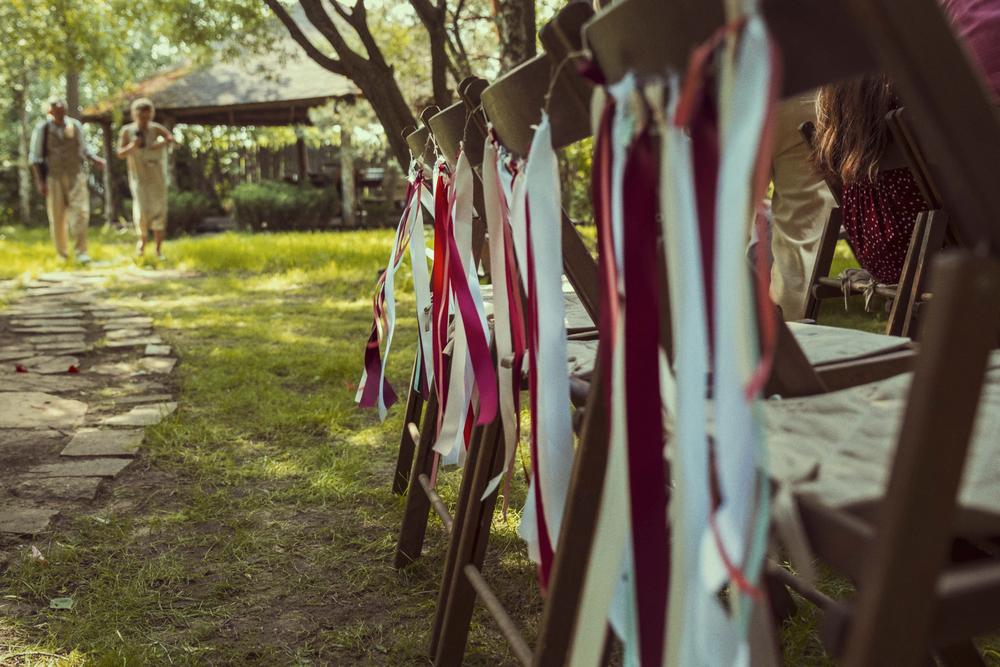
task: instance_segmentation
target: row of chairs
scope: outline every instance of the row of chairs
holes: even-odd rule
[[[959,563],[947,563],[955,526],[956,495],[1000,307],[998,204],[983,173],[972,175],[969,163],[1000,155],[996,118],[932,0],[917,2],[905,24],[890,0],[833,4],[810,0],[771,0],[763,4],[772,31],[785,52],[785,91],[789,94],[884,63],[914,109],[910,138],[918,136],[936,161],[926,162],[925,183],[936,211],[949,210],[964,246],[989,249],[986,258],[963,252],[936,263],[933,306],[922,324],[922,353],[916,359],[912,348],[872,348],[859,337],[846,346],[866,351],[814,365],[798,341],[808,346],[821,328],[804,335],[779,324],[774,367],[766,393],[823,402],[830,392],[916,370],[884,500],[854,508],[831,507],[805,495],[796,499],[810,547],[817,556],[860,583],[860,595],[852,606],[830,600],[778,567],[768,568],[767,578],[775,612],[788,602],[786,587],[794,588],[826,611],[830,650],[853,664],[916,664],[932,650],[948,664],[973,664],[970,637],[1000,625],[996,605],[989,602],[999,572],[981,533]],[[593,536],[607,456],[608,425],[599,390],[608,379],[598,351],[592,368],[577,373],[572,386],[579,434],[570,493],[535,650],[530,649],[482,572],[497,494],[481,493],[502,466],[502,428],[499,419],[473,431],[457,503],[453,514],[431,486],[434,430],[439,408],[432,393],[426,405],[415,390],[408,397],[393,490],[408,495],[395,561],[400,568],[420,557],[430,509],[436,510],[450,536],[430,643],[435,664],[461,664],[476,595],[497,620],[516,657],[524,664],[557,665],[566,661]],[[414,154],[429,162],[430,136],[444,156],[453,160],[461,143],[473,165],[479,165],[487,118],[503,145],[524,156],[543,106],[550,110],[557,145],[567,145],[590,135],[589,84],[562,63],[586,45],[606,82],[618,80],[628,69],[656,75],[669,65],[682,72],[691,50],[723,23],[722,5],[689,1],[622,0],[593,18],[585,4],[572,3],[541,31],[545,53],[489,85],[477,79],[460,85],[461,102],[442,111],[422,114],[426,126],[407,137]],[[600,297],[596,265],[567,215],[562,215],[564,269],[584,310],[598,322]],[[909,280],[910,294],[925,294],[930,252],[942,235],[938,224],[934,238],[921,237],[926,249]],[[973,108],[966,121],[935,97],[944,89]],[[662,332],[670,332],[669,309],[661,308]],[[577,328],[570,337],[593,337]],[[927,70],[931,50],[937,63]],[[480,185],[473,199],[483,202]],[[670,353],[669,336],[660,343]]]

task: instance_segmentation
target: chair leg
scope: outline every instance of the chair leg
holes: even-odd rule
[[[477,425],[472,432],[467,456],[462,474],[462,479],[453,519],[453,529],[450,536],[435,609],[435,618],[432,628],[429,655],[435,655],[443,623],[453,579],[456,576],[463,576],[456,564],[460,545],[465,529],[476,468],[483,449],[483,438],[486,428]]]
[[[918,307],[920,303],[922,294],[926,291],[928,268],[933,257],[943,247],[947,233],[947,214],[941,210],[928,212],[920,253],[911,286],[910,305],[905,315],[901,336],[915,338],[918,332]]]
[[[929,647],[915,639],[928,637],[936,585],[950,546],[958,490],[971,437],[989,353],[994,341],[1000,304],[1000,263],[965,252],[939,256],[934,264],[935,298],[921,332],[925,340],[917,364],[883,503],[876,526],[877,535],[859,583],[859,593],[847,641],[846,666],[917,665]]]
[[[806,295],[805,319],[817,320],[820,308],[820,300],[815,296],[814,289],[820,278],[828,276],[830,272],[842,223],[842,214],[840,208],[833,208],[831,212],[822,234]]]
[[[886,328],[886,334],[897,336],[902,335],[907,314],[912,310],[912,287],[917,266],[922,263],[922,254],[926,249],[925,241],[928,213],[922,212],[917,216],[898,284],[896,295],[891,308]]]
[[[482,571],[497,494],[496,490],[484,500],[482,494],[492,477],[502,469],[502,451],[503,433],[499,417],[484,428],[480,452],[473,475],[469,498],[453,567],[451,581],[434,656],[434,664],[439,667],[455,667],[462,664],[476,598],[476,594],[464,573],[465,564],[471,564]]]
[[[398,538],[394,562],[394,566],[398,569],[405,567],[420,557],[429,516],[430,502],[421,485],[414,482],[408,486],[404,515]],[[439,408],[436,395],[433,391],[427,403],[420,433],[420,438],[415,455],[415,461],[410,479],[416,480],[420,474],[431,474],[434,462],[433,447]]]
[[[411,433],[410,424],[419,424],[423,408],[423,399],[420,393],[414,387],[418,379],[417,375],[420,371],[420,352],[418,351],[415,360],[409,387],[407,404],[405,409],[395,472],[393,477],[392,492],[398,495],[403,495],[406,491],[412,466],[414,453],[416,446]]]
[[[576,454],[567,505],[560,534],[534,655],[534,663],[538,665],[560,665],[565,663],[574,629],[582,589],[581,585],[586,573],[600,505],[608,452],[608,432],[607,415],[603,407],[604,395],[601,389],[604,379],[604,372],[600,365],[601,353],[599,349],[584,415],[584,424]]]

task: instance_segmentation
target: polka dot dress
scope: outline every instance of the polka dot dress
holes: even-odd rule
[[[927,210],[928,206],[909,170],[903,167],[878,173],[874,181],[861,179],[844,187],[842,205],[844,227],[860,263],[880,284],[898,284],[918,212]]]

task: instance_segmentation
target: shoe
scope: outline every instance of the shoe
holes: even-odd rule
[[[161,261],[166,261],[166,258],[164,254],[160,253],[158,253],[157,256],[157,260],[163,262]]]
[[[85,253],[79,253],[76,257],[77,262],[81,264],[88,264],[92,261],[88,254],[84,252]]]

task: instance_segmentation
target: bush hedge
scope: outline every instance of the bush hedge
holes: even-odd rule
[[[334,216],[339,210],[338,196],[334,188],[318,188],[307,185],[300,186],[277,181],[265,181],[258,183],[244,183],[235,187],[230,194],[233,204],[233,209],[239,224],[255,231],[266,230],[272,231],[301,230],[328,228]]]
[[[168,221],[167,228],[170,235],[192,234],[196,232],[199,225],[204,218],[221,213],[221,207],[209,196],[204,193],[195,191],[181,191],[169,190],[168,195]]]

